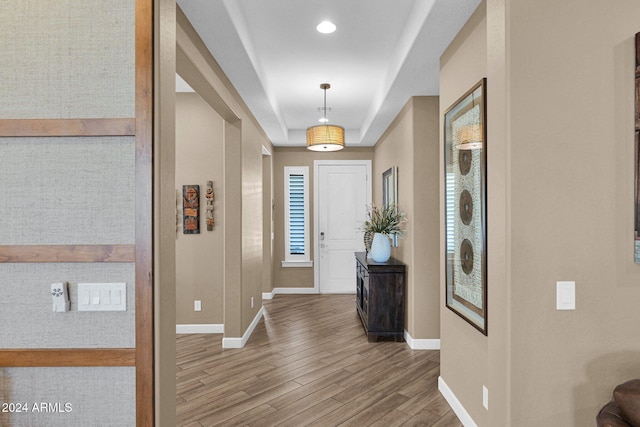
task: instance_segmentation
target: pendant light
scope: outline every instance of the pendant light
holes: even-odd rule
[[[320,87],[324,92],[324,102],[323,113],[324,113],[322,121],[325,124],[309,127],[307,130],[307,149],[314,151],[337,151],[344,148],[344,127],[333,125],[329,125],[326,116],[327,109],[326,104],[326,90],[330,88],[330,84],[326,83],[322,83]]]

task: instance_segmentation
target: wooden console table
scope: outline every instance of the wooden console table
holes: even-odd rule
[[[386,337],[399,341],[404,341],[405,291],[405,277],[406,265],[392,258],[385,263],[378,263],[367,257],[364,252],[356,252],[356,307],[369,342],[376,342],[379,338]]]

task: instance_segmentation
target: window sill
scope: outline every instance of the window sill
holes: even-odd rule
[[[313,265],[313,261],[281,261],[281,265],[283,268],[300,267],[312,267]]]

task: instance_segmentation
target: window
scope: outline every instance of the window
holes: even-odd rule
[[[282,263],[282,267],[305,267],[313,265],[310,260],[309,216],[308,167],[284,167],[285,223],[285,259]]]

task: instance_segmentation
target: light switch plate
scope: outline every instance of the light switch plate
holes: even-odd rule
[[[575,289],[575,281],[557,281],[557,310],[576,310]]]
[[[78,283],[78,311],[126,311],[126,283]]]

